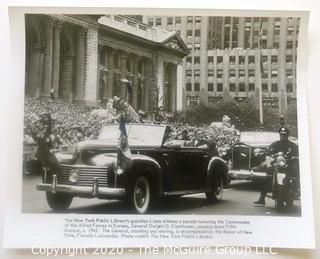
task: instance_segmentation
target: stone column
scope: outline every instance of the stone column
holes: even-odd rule
[[[85,27],[80,27],[77,32],[77,46],[76,67],[76,76],[75,91],[75,95],[74,99],[77,100],[83,100],[84,96],[84,83],[85,63],[85,45],[87,34],[87,28]]]
[[[177,65],[173,64],[172,64],[170,68],[170,79],[169,100],[170,101],[169,106],[169,111],[172,112],[176,111],[177,101]]]
[[[122,52],[121,55],[121,86],[121,97],[126,98],[127,96],[127,84],[126,82],[122,82],[122,80],[127,79],[127,74],[126,76],[127,71],[126,66],[127,53],[126,52]]]
[[[104,80],[105,84],[104,94],[103,98],[106,99],[111,98],[108,95],[108,86],[107,81],[108,75],[108,71],[104,70],[103,72],[102,79]],[[106,69],[107,68],[108,62],[108,55],[106,47],[104,47],[104,56],[103,65]]]
[[[164,106],[164,69],[164,62],[163,60],[159,58],[156,70],[157,86],[157,95],[158,97],[157,102],[158,108],[160,108]]]
[[[114,49],[110,49],[112,48],[108,49],[107,50],[106,52],[108,56],[108,61],[107,67],[108,71],[107,82],[107,97],[109,98],[113,97],[113,86],[114,74],[113,76],[114,70]]]
[[[50,95],[50,91],[52,78],[52,55],[53,35],[53,26],[54,22],[53,17],[48,17],[47,23],[46,24],[45,39],[44,60],[44,72],[43,89],[42,93],[45,97]]]
[[[133,65],[132,69],[133,77],[132,87],[133,93],[132,99],[133,103],[133,107],[136,109],[137,108],[138,88],[138,69],[139,57],[137,55],[133,55]]]
[[[39,97],[41,93],[42,77],[41,69],[42,71],[41,62],[41,53],[42,51],[40,47],[32,47],[29,51],[29,60],[27,70],[28,71],[27,86],[28,91],[32,96]]]
[[[62,26],[62,25],[61,21],[57,20],[54,25],[53,36],[53,51],[52,58],[53,56],[52,69],[52,78],[51,87],[54,88],[55,92],[55,97],[58,97],[59,95],[59,85],[60,65],[60,34]]]
[[[183,81],[183,69],[182,64],[178,64],[177,66],[176,73],[177,80],[176,95],[176,110],[180,111],[184,109],[183,105],[184,105],[185,102]]]
[[[145,101],[146,100],[144,103],[144,110],[148,111],[153,110],[153,112],[156,108],[157,93],[157,89],[155,73],[155,69],[153,61],[150,59],[145,59],[145,63],[144,78],[144,90],[143,88],[144,94],[143,92]]]
[[[90,105],[96,105],[97,101],[97,92],[99,79],[98,76],[98,27],[89,27],[87,33],[86,43],[85,62],[85,67],[84,98],[86,102]]]

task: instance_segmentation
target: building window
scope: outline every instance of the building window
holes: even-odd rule
[[[268,71],[266,69],[262,69],[264,70],[260,72],[262,73],[262,78],[268,78]]]
[[[271,91],[274,92],[278,92],[278,84],[277,83],[273,83],[271,86]]]
[[[223,78],[223,70],[222,69],[218,69],[217,72],[217,78]]]
[[[271,58],[271,63],[273,64],[277,64],[278,62],[278,56],[276,55],[272,55]]]
[[[200,43],[195,43],[194,48],[194,50],[198,50],[199,52],[200,48]]]
[[[190,83],[186,83],[186,91],[192,91],[192,84]]]
[[[245,92],[245,84],[243,83],[239,83],[239,91],[241,92]]]
[[[235,65],[235,56],[229,56],[229,64],[231,65]]]
[[[276,69],[272,69],[271,72],[271,77],[273,78],[277,78],[278,76],[278,70]]]
[[[167,24],[169,25],[173,25],[173,17],[168,17],[167,20]]]
[[[288,93],[292,93],[293,91],[293,84],[291,83],[287,83],[286,86],[286,90]]]
[[[192,71],[190,70],[186,70],[186,76],[188,77],[192,77]]]
[[[249,92],[251,92],[255,91],[255,84],[253,83],[249,83]]]
[[[213,65],[214,59],[213,61],[213,56],[209,56],[208,59],[208,63],[212,63]]]
[[[286,63],[288,64],[292,64],[293,63],[293,59],[292,55],[286,55]]]
[[[292,69],[287,69],[286,72],[286,77],[288,78],[292,78],[293,77],[293,73]]]
[[[190,38],[192,37],[192,30],[187,30],[187,37]]]
[[[192,57],[187,57],[186,60],[186,64],[187,66],[191,66],[192,62]]]
[[[208,91],[211,92],[213,91],[213,87],[214,89],[213,83],[208,83]]]
[[[200,97],[196,96],[187,96],[186,99],[188,108],[189,107],[196,106],[200,104]]]
[[[208,71],[208,77],[213,77],[214,75],[214,70],[210,69]]]
[[[201,31],[199,30],[195,30],[195,37],[200,37],[201,35]]]
[[[292,49],[293,47],[293,41],[287,41],[286,44],[286,48],[288,49]]]
[[[262,91],[264,92],[268,92],[268,84],[267,83],[263,83],[262,86]]]
[[[279,47],[279,42],[274,42],[273,44],[273,48],[278,49]]]
[[[176,26],[177,24],[181,24],[181,17],[175,17],[175,22]]]
[[[223,83],[217,83],[217,92],[222,92],[223,90]]]
[[[194,77],[200,77],[200,71],[201,70],[198,69],[194,70]]]
[[[223,56],[218,56],[217,59],[217,64],[219,64],[223,63]]]
[[[236,76],[236,72],[235,69],[230,69],[229,72],[229,77],[235,77]]]
[[[231,92],[235,92],[235,83],[230,83],[229,86],[229,91]]]
[[[191,43],[187,43],[187,47],[189,51],[190,50],[191,52],[192,48],[192,44]]]
[[[195,83],[194,86],[194,91],[200,91],[200,83]]]
[[[200,65],[200,57],[199,56],[195,56],[194,59],[194,64],[196,65]]]
[[[192,25],[193,23],[193,17],[191,16],[187,16],[187,23],[188,25]]]
[[[294,27],[292,26],[288,26],[287,31],[287,35],[293,35],[294,31]]]
[[[248,72],[248,77],[255,77],[255,70],[253,69],[249,69]]]
[[[154,18],[148,18],[148,25],[153,26],[154,24]]]
[[[201,23],[201,16],[196,16],[195,19],[195,23],[196,25],[200,25]]]
[[[267,64],[268,60],[268,56],[264,55],[262,57],[262,62],[263,64]]]
[[[239,56],[239,65],[241,65],[245,64],[245,56]]]
[[[161,18],[159,17],[157,18],[156,19],[156,26],[160,26],[161,24]]]
[[[253,55],[249,56],[249,64],[254,64],[255,62],[255,56],[251,56]]]
[[[239,69],[239,77],[245,77],[245,70],[243,69]]]

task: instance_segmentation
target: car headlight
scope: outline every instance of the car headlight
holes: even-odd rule
[[[286,159],[282,156],[280,156],[277,158],[277,162],[279,166],[285,166],[286,164]]]

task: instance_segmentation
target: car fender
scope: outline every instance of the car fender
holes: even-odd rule
[[[207,183],[210,183],[213,176],[217,175],[217,174],[222,176],[224,185],[226,185],[228,182],[228,167],[225,161],[220,157],[219,157],[216,156],[211,158],[208,164],[207,177]]]
[[[153,158],[149,156],[145,155],[132,155],[130,158],[131,162],[129,167],[127,168],[126,173],[126,174],[129,179],[129,183],[133,181],[137,174],[142,173],[146,174],[148,176],[152,179],[152,183],[155,188],[155,190],[154,190],[157,195],[161,195],[163,192],[163,173],[160,164]]]

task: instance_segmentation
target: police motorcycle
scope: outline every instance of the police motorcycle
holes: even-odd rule
[[[279,152],[270,156],[274,159],[271,162],[271,170],[273,170],[272,189],[272,194],[270,195],[267,194],[267,197],[272,198],[275,202],[275,207],[277,211],[281,211],[292,207],[295,200],[299,200],[300,196],[299,171],[299,162],[298,157],[295,157],[288,153]]]

